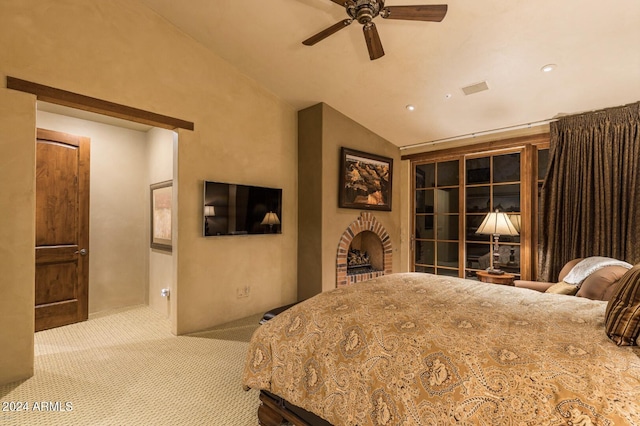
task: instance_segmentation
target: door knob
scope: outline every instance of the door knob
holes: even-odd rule
[[[87,254],[87,250],[83,248],[83,249],[80,250],[75,252],[74,254],[78,254],[78,253],[83,256],[85,256]]]

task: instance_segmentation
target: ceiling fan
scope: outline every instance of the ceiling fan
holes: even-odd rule
[[[378,32],[373,19],[379,15],[385,19],[415,20],[439,22],[443,20],[447,11],[447,5],[424,5],[402,6],[384,6],[385,0],[330,0],[344,7],[349,17],[323,30],[304,41],[304,45],[311,46],[351,24],[354,20],[363,25],[363,30],[371,61],[383,56],[384,52]]]

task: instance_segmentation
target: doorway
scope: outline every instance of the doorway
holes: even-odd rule
[[[147,304],[155,310],[172,319],[170,302],[168,298],[160,296],[160,288],[174,289],[173,258],[172,253],[158,253],[151,249],[149,243],[149,188],[151,183],[173,179],[174,146],[177,142],[177,134],[171,131],[116,119],[38,101],[37,125],[58,131],[91,137],[91,169],[90,238],[88,315],[131,306]],[[163,273],[156,273],[159,267]]]

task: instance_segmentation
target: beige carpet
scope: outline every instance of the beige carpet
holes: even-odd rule
[[[0,386],[0,399],[3,408],[9,408],[8,402],[28,403],[29,411],[0,411],[0,426],[11,425],[193,425],[257,426],[258,391],[243,392],[240,379],[248,340],[257,326],[260,315],[233,322],[204,333],[177,337],[171,334],[169,322],[149,308],[140,306],[94,316],[87,322],[35,333],[35,375],[26,381]]]

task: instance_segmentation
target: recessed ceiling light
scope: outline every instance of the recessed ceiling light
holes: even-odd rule
[[[407,104],[405,108],[409,111],[413,111],[415,110],[415,106],[410,104]]]
[[[445,99],[449,99],[452,98],[452,94],[449,93],[444,95]]]
[[[557,66],[556,64],[547,64],[541,68],[541,71],[546,73],[549,72],[553,71]]]

